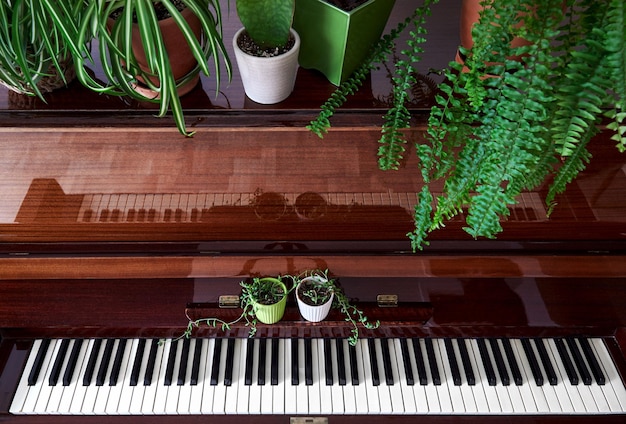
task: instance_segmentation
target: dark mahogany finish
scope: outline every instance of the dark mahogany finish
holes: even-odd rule
[[[475,336],[553,336],[573,334],[604,337],[624,379],[626,336],[626,156],[618,154],[605,132],[592,141],[593,162],[558,200],[559,206],[548,220],[541,200],[546,188],[528,194],[516,205],[497,240],[471,240],[457,220],[433,235],[430,247],[413,254],[405,234],[412,229],[412,206],[421,184],[410,145],[401,170],[386,173],[377,169],[376,156],[385,72],[374,73],[367,85],[333,120],[335,127],[323,141],[303,128],[333,88],[317,73],[301,68],[295,93],[285,103],[265,108],[245,99],[238,78],[215,100],[210,80],[205,79],[184,101],[190,126],[198,132],[187,140],[177,133],[170,120],[152,118],[153,109],[91,94],[76,84],[51,96],[47,105],[36,101],[17,106],[3,88],[0,94],[0,422],[31,423],[193,423],[208,422],[206,417],[16,417],[6,412],[31,339],[44,337],[168,337],[180,335],[187,324],[186,308],[191,316],[237,315],[238,310],[224,311],[213,307],[221,294],[238,294],[238,282],[251,276],[297,273],[314,268],[328,269],[372,319],[381,319],[381,328],[362,335]],[[291,300],[284,320],[276,326],[260,326],[258,336],[345,335],[346,325],[336,313],[323,325],[302,322]],[[589,417],[479,417],[486,422],[588,422]],[[330,417],[329,423],[415,422],[416,417]],[[288,422],[288,417],[210,417],[212,422]],[[427,109],[415,108],[411,139],[420,139],[427,116]],[[449,22],[433,28],[436,40],[456,48]],[[399,307],[381,309],[374,304],[378,294],[398,294]],[[427,422],[474,422],[476,417],[428,417]],[[158,199],[161,219],[170,208],[169,220],[148,218]],[[400,19],[409,2],[399,1],[392,19]],[[246,327],[236,327],[227,335],[245,337]],[[604,422],[624,422],[624,417],[593,417]],[[99,210],[89,199],[111,202]],[[198,335],[214,335],[217,330],[199,329]],[[434,67],[441,65],[441,58],[434,57]],[[225,32],[235,33],[234,23]]]

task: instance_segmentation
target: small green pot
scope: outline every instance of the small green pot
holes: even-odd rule
[[[287,289],[285,284],[278,279],[268,277],[261,280],[271,280],[282,287],[285,294],[281,300],[276,303],[268,305],[257,303],[253,303],[253,310],[258,321],[265,324],[273,324],[281,320],[284,314],[287,298]]]
[[[296,4],[293,27],[300,35],[301,43],[299,58],[300,67],[320,70],[332,84],[338,85],[349,77],[356,70],[366,57],[373,43],[381,36],[395,2],[395,0],[369,0],[360,6],[348,12],[334,6],[322,0],[297,0]]]

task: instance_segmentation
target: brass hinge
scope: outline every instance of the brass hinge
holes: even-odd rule
[[[290,417],[290,424],[327,424],[328,422],[328,418],[326,417]]]
[[[220,296],[219,297],[219,308],[238,308],[240,305],[240,300],[238,295],[222,295]]]
[[[398,296],[396,295],[377,295],[377,303],[378,307],[397,307],[398,305]]]

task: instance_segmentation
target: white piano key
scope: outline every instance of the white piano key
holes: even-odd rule
[[[28,380],[30,371],[33,367],[38,352],[42,344],[41,338],[34,341],[29,354],[24,370],[22,374],[9,410],[10,413],[15,414],[22,413],[25,403],[30,391],[40,390],[37,385],[31,386],[28,385]]]
[[[527,412],[519,388],[515,383],[511,370],[510,366],[507,360],[505,352],[504,347],[501,340],[496,340],[503,358],[507,373],[508,373],[510,381],[509,385],[504,386],[504,391],[508,394],[507,399],[509,399],[511,407],[511,411],[515,413],[523,413]]]
[[[573,386],[567,378],[564,378],[564,383],[570,396],[574,408],[576,412],[598,413],[598,409],[588,386],[584,384],[577,369],[576,372],[579,377],[579,384]],[[562,360],[557,361],[557,365],[561,374],[566,377],[566,372]],[[570,350],[566,343],[564,343],[564,347],[570,357],[573,364],[574,360]],[[558,358],[558,353],[554,341],[552,340],[551,347],[556,350],[554,352]]]
[[[258,378],[259,360],[261,344],[259,339],[249,339],[248,343],[253,343],[254,347],[252,359],[252,367],[251,384],[248,388],[248,408],[247,413],[252,414],[260,414],[261,412],[262,397],[261,396],[262,392],[261,390],[262,386],[258,384]],[[267,344],[271,344],[266,339],[265,348],[265,352],[267,356]],[[270,385],[269,384],[266,380],[266,385]]]
[[[341,341],[344,353],[344,368],[346,371],[346,385],[342,386],[343,390],[344,400],[344,414],[356,414],[357,410],[357,400],[354,386],[352,384],[352,377],[351,375],[349,344],[347,339],[343,339]]]
[[[437,397],[439,400],[439,404],[442,413],[452,413],[454,409],[447,385],[445,383],[445,375],[443,365],[444,358],[442,358],[437,339],[433,339],[433,344],[435,356],[435,360],[441,376],[441,385],[434,385],[437,392]]]
[[[313,385],[307,386],[309,402],[309,414],[315,415],[320,414],[322,410],[320,392],[320,385],[326,383],[320,379],[319,368],[319,364],[320,358],[318,354],[318,347],[314,340],[311,340],[311,349],[312,353],[311,357],[312,361],[312,373]]]
[[[200,352],[198,374],[198,380],[196,385],[191,385],[190,390],[190,396],[188,413],[196,415],[201,414],[201,410],[203,399],[203,395],[204,385],[209,383],[208,382],[205,377],[207,364],[207,339],[195,339],[194,353],[198,344],[202,346]]]
[[[370,366],[370,359],[368,343],[368,339],[359,339],[357,343],[360,345],[360,348],[363,359],[364,382],[367,389],[367,396],[369,413],[373,414],[377,414],[381,413],[380,399],[379,399],[377,386],[373,385],[372,373]]]
[[[204,372],[202,379],[203,383],[202,390],[201,414],[210,414],[213,410],[213,405],[215,386],[210,384],[214,351],[215,343],[215,338],[209,338],[206,342],[206,358]]]
[[[273,414],[285,414],[286,404],[286,389],[289,384],[290,386],[290,381],[286,381],[288,375],[287,371],[291,364],[287,360],[287,353],[289,350],[286,346],[286,339],[279,339],[278,344],[278,358],[286,358],[282,363],[279,359],[278,374],[278,384],[273,386],[272,401],[273,399]]]
[[[439,355],[440,360],[438,360],[440,373],[441,373],[441,381],[442,385],[439,387],[447,389],[448,393],[446,397],[450,400],[450,406],[445,406],[444,411],[458,413],[465,413],[465,408],[464,401],[461,392],[460,386],[455,386],[454,384],[448,356],[445,346],[445,339],[435,339],[433,342],[436,355]]]
[[[518,364],[522,378],[522,384],[519,388],[524,406],[526,412],[531,413],[548,412],[548,406],[543,393],[535,382],[527,359],[524,353],[523,348],[519,339],[512,339],[511,344],[512,350]]]
[[[183,386],[179,386],[177,380],[172,383],[177,385],[179,389],[178,397],[179,397],[177,409],[177,414],[191,414],[190,409],[192,408],[191,401],[192,393],[194,386],[191,385],[191,377],[193,366],[195,347],[198,340],[194,339],[189,339],[189,344],[187,361],[187,365],[185,369],[184,382]],[[176,368],[178,373],[180,363],[177,361]],[[177,374],[179,379],[181,374]]]
[[[605,385],[601,386],[606,400],[612,412],[625,411],[626,409],[626,389],[623,384],[607,349],[602,340],[598,338],[588,340],[593,348],[605,375],[606,381]]]
[[[393,339],[393,343],[395,355],[391,358],[395,360],[395,367],[398,372],[397,384],[400,388],[404,413],[410,414],[414,414],[418,412],[416,402],[416,398],[413,390],[413,386],[409,386],[407,383],[406,371],[404,365],[404,361],[402,353],[401,343],[400,339]],[[410,357],[406,359],[410,361]]]
[[[180,340],[174,344],[171,340],[166,343],[170,345],[170,349],[176,349],[175,354],[175,358],[173,371],[171,384],[167,387],[163,381],[164,386],[163,393],[166,393],[164,408],[164,413],[178,413],[178,406],[180,391],[181,387],[176,384],[179,370],[177,365],[180,361],[183,345],[183,341]],[[165,359],[164,366],[167,367],[169,360],[170,352],[169,350]]]
[[[250,402],[251,404],[250,395],[252,385],[245,385],[245,372],[247,357],[248,345],[253,345],[253,359],[254,357],[254,350],[258,349],[258,345],[255,345],[255,339],[248,338],[241,341],[241,354],[239,358],[239,366],[240,372],[237,381],[237,387],[238,391],[236,408],[238,414],[246,414],[250,413]],[[256,375],[253,367],[252,378]],[[251,364],[254,368],[254,359]],[[257,352],[257,361],[258,359],[258,350]],[[255,381],[253,386],[256,386]]]
[[[491,343],[487,341],[486,345],[492,366],[496,375],[496,381],[495,390],[498,397],[500,408],[502,413],[510,413],[514,412],[514,408],[513,403],[509,390],[510,385],[508,386],[504,386],[495,361]]]
[[[271,384],[271,353],[272,339],[267,339],[265,349],[265,384],[261,386],[254,384],[255,390],[259,392],[260,402],[259,400],[260,408],[260,413],[265,414],[271,414],[273,410],[273,392],[274,388]],[[258,379],[258,375],[255,373],[256,378]],[[253,383],[257,381],[254,379]]]
[[[225,338],[222,343],[220,352],[219,350],[220,358],[219,369],[217,385],[214,386],[213,403],[213,407],[212,412],[221,414],[225,413],[226,395],[226,387],[224,383],[227,355],[227,348],[228,342]],[[215,355],[219,354],[216,350]]]
[[[471,339],[468,348],[471,346],[471,350],[475,358],[476,368],[476,385],[480,384],[484,391],[488,409],[486,413],[502,413],[500,402],[495,386],[490,386],[487,377],[485,370],[476,339]]]
[[[292,349],[292,339],[283,339],[284,343],[284,353],[280,357],[285,358],[284,363],[284,414],[297,414],[297,386],[292,385],[292,355],[291,357]]]
[[[84,339],[81,344],[74,371],[68,385],[64,387],[63,393],[58,406],[57,412],[60,414],[72,414],[72,402],[76,395],[77,397],[78,386],[82,384],[82,374],[83,368],[86,366],[89,341]],[[74,344],[78,341],[77,340],[73,340]]]
[[[48,381],[54,362],[61,344],[61,340],[52,340],[50,343],[44,364],[41,370],[43,377],[41,380],[41,388],[39,392],[33,391],[33,395],[36,395],[33,406],[30,410],[35,414],[45,414],[46,410],[52,391],[52,386],[49,386]],[[31,400],[31,396],[27,400],[30,404]]]
[[[322,338],[313,340],[314,347],[317,347],[317,354],[319,359],[318,374],[320,404],[320,414],[333,414],[333,401],[332,386],[326,384],[326,369],[324,347],[324,341]]]
[[[452,341],[453,346],[455,353],[457,365],[458,366],[461,378],[461,384],[460,389],[463,400],[464,408],[467,413],[473,414],[478,412],[474,391],[475,385],[469,385],[463,364],[460,350],[458,344],[461,343],[466,343],[465,339],[457,339]]]
[[[169,387],[165,385],[165,379],[169,355],[172,348],[175,348],[171,342],[171,340],[167,340],[162,343],[162,353],[160,356],[160,363],[158,368],[155,363],[155,372],[151,386],[149,387],[153,389],[154,394],[152,398],[154,400],[152,408],[153,413],[158,414],[167,414],[167,403]]]
[[[136,341],[131,340],[127,340],[120,367],[119,375],[116,384],[111,389],[106,409],[108,414],[120,414],[120,408],[127,411],[130,397],[125,397],[122,403],[122,393],[125,387],[130,387],[129,383],[132,366],[132,360],[136,351]]]
[[[558,398],[560,406],[563,412],[568,413],[575,413],[575,408],[571,396],[574,392],[568,394],[569,382],[566,383],[567,377],[561,370],[558,364],[561,361],[557,361],[558,354],[556,348],[552,339],[546,339],[544,342],[547,351],[554,368],[558,380],[557,384],[554,388]],[[583,403],[578,396],[574,400],[577,402]]]
[[[333,383],[331,387],[332,409],[334,414],[342,414],[345,410],[345,406],[343,392],[343,386],[340,386],[338,382],[339,381],[338,374],[337,348],[335,340],[331,340],[329,344],[330,348],[331,348],[332,366]]]
[[[402,387],[399,381],[399,373],[394,340],[392,339],[382,339],[380,343],[387,343],[389,350],[390,359],[392,376],[393,376],[393,385],[388,386],[391,400],[392,408],[394,414],[401,414],[405,413],[405,406],[403,400]],[[384,384],[381,380],[381,384]]]
[[[468,355],[475,377],[475,384],[471,387],[476,407],[476,411],[479,413],[490,413],[489,403],[485,391],[479,368],[480,357],[476,355],[475,344],[473,344],[471,339],[464,340],[468,351]]]
[[[366,386],[366,382],[363,359],[362,344],[358,340],[355,346],[356,353],[357,367],[359,382],[358,386],[354,386],[355,396],[357,400],[356,405],[357,409],[356,414],[368,414],[370,409],[369,404],[368,391]],[[323,356],[319,356],[320,352],[318,349],[318,356],[320,359],[320,371],[319,375],[320,379],[319,383],[321,388],[324,383],[321,367],[323,363]]]
[[[144,383],[145,379],[148,362],[153,342],[152,340],[146,340],[141,360],[141,365],[137,381],[137,385],[131,388],[130,401],[128,404],[128,411],[120,410],[120,413],[132,415],[133,414],[141,414],[144,399],[147,387]],[[158,358],[155,362],[155,368],[158,369]],[[158,375],[158,371],[155,370],[153,375]],[[157,351],[157,359],[158,357],[158,349]],[[126,396],[125,392],[122,396]],[[152,410],[150,406],[150,411]]]
[[[305,350],[304,339],[300,338],[293,341],[298,343],[298,361],[299,383],[296,387],[296,408],[297,414],[309,414],[308,386],[306,385],[305,370]]]
[[[109,397],[112,387],[108,383],[110,374],[112,369],[119,340],[113,340],[113,347],[111,355],[106,371],[106,375],[104,383],[102,386],[97,386],[96,399],[93,409],[91,412],[96,415],[103,415],[107,413],[107,405]],[[101,350],[104,351],[105,347],[104,345]]]
[[[419,347],[424,363],[428,384],[420,387],[423,388],[427,404],[427,411],[430,413],[442,413],[441,403],[439,400],[439,391],[437,387],[433,382],[433,378],[428,360],[425,343],[423,339],[417,339]],[[415,356],[412,357],[417,360]],[[414,348],[413,353],[414,355]]]
[[[71,397],[68,413],[71,414],[82,414],[85,399],[87,392],[88,386],[83,385],[83,378],[87,369],[89,357],[95,343],[95,339],[83,341],[84,355],[79,373],[75,377],[75,389]]]

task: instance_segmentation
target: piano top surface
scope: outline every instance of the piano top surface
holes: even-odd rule
[[[335,115],[331,132],[322,140],[304,128],[334,88],[317,72],[300,68],[294,94],[278,105],[262,106],[246,100],[237,71],[232,82],[215,97],[213,80],[206,77],[183,101],[190,129],[198,131],[189,140],[178,134],[170,118],[154,119],[155,105],[140,105],[123,99],[97,95],[75,83],[50,95],[47,104],[33,98],[28,104],[16,104],[5,88],[0,89],[0,220],[0,253],[74,253],[89,250],[132,251],[131,244],[148,250],[193,253],[282,249],[334,252],[410,252],[410,243],[405,234],[413,228],[412,209],[421,186],[413,148],[409,145],[401,170],[384,172],[377,168],[377,143],[384,98],[390,94],[385,68],[372,73],[365,86]],[[425,252],[454,251],[529,251],[622,252],[625,245],[626,157],[618,154],[604,133],[590,145],[595,159],[558,201],[559,205],[549,220],[545,215],[544,188],[522,195],[497,240],[474,240],[462,230],[462,219],[431,235],[432,245]],[[427,52],[419,70],[440,69],[453,57],[458,41],[456,27],[458,8],[442,5],[435,7]],[[429,101],[415,105],[411,140],[421,138],[427,116]],[[405,16],[409,2],[396,2],[388,29]],[[308,208],[309,215],[299,215],[298,196],[306,193],[311,202],[322,201]],[[233,12],[224,23],[226,40],[240,27]],[[270,195],[286,204],[263,205],[262,200]],[[155,223],[146,217],[151,209],[157,209]],[[87,203],[113,202],[99,209]],[[127,220],[129,209],[135,209],[133,219]],[[110,218],[117,208],[120,220]],[[170,222],[162,222],[169,208]]]

